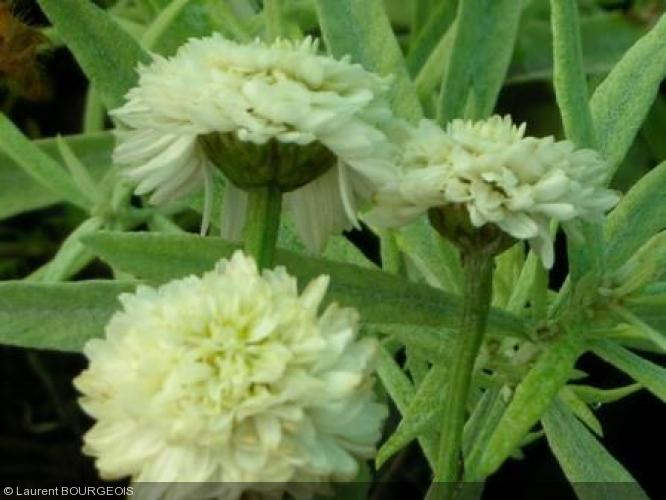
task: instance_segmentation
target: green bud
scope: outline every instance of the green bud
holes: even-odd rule
[[[202,137],[202,143],[209,158],[233,184],[244,190],[250,190],[271,184],[278,187],[281,192],[290,192],[312,181],[324,173],[336,163],[336,157],[319,142],[303,145],[281,142],[271,139],[265,144],[258,144],[238,140],[233,134],[212,133]]]
[[[481,251],[487,254],[494,256],[499,254],[518,241],[503,231],[498,226],[489,223],[477,228],[472,224],[466,206],[459,204],[450,204],[431,208],[428,211],[428,217],[431,224],[442,236],[452,242],[464,253]]]

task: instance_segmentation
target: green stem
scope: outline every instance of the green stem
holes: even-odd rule
[[[88,89],[86,95],[84,118],[83,129],[85,133],[97,132],[104,129],[105,109],[99,95],[91,84]]]
[[[464,272],[463,309],[460,327],[451,359],[452,364],[448,372],[450,376],[448,383],[449,389],[442,418],[442,424],[435,482],[441,484],[445,493],[445,498],[451,497],[455,486],[462,476],[462,448],[463,430],[466,418],[466,410],[474,365],[482,343],[491,301],[493,257],[482,251],[473,251],[462,255]]]
[[[401,252],[396,240],[394,233],[388,229],[380,229],[376,232],[379,236],[381,245],[380,247],[382,267],[385,272],[405,277],[406,273],[405,263]]]
[[[248,201],[244,234],[244,249],[247,254],[254,257],[260,269],[271,267],[273,264],[276,244],[279,228],[281,210],[282,194],[276,186],[268,185],[248,191]]]
[[[282,0],[264,0],[264,10],[263,14],[265,19],[266,27],[266,35],[268,40],[271,41],[285,34],[285,28],[284,24]]]

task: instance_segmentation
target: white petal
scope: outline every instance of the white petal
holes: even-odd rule
[[[320,253],[325,247],[327,239],[330,235],[338,233],[350,227],[352,222],[346,214],[341,191],[339,172],[337,168],[332,168],[313,181],[300,188],[285,195],[285,203],[289,208],[296,227],[297,232],[311,252]]]
[[[221,224],[221,236],[225,239],[232,242],[240,242],[245,224],[245,219],[248,200],[248,197],[246,192],[238,188],[229,181],[227,181],[223,200]]]
[[[526,239],[535,237],[539,232],[539,226],[532,218],[525,214],[521,213],[507,213],[505,218],[496,223],[505,231],[516,238],[521,239]]]

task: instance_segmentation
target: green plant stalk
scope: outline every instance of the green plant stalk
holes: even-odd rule
[[[275,251],[280,222],[282,195],[279,189],[273,185],[267,185],[248,191],[248,202],[246,214],[246,221],[244,231],[244,249],[247,254],[254,257],[260,269],[272,267],[274,261]]]
[[[264,0],[264,12],[266,27],[266,34],[269,41],[284,35],[285,31],[282,0]]]
[[[95,91],[94,87],[91,83],[86,94],[83,128],[84,133],[90,133],[104,130],[105,110],[98,93]]]
[[[463,432],[466,416],[466,409],[474,365],[483,340],[491,301],[493,257],[482,251],[474,250],[462,255],[464,274],[463,307],[460,327],[453,354],[449,359],[453,361],[449,371],[450,377],[448,381],[449,392],[443,414],[435,482],[443,483],[445,490],[449,492],[445,497],[449,497],[455,484],[462,476],[462,444]]]

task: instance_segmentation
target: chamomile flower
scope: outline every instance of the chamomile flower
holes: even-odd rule
[[[215,34],[206,38],[189,40],[171,59],[155,55],[152,63],[139,67],[139,83],[127,93],[127,102],[111,113],[126,128],[117,132],[118,143],[113,157],[137,183],[136,194],[151,194],[150,202],[161,203],[175,199],[204,185],[208,196],[203,225],[208,225],[212,195],[211,174],[218,167],[228,179],[226,209],[223,215],[223,232],[232,239],[244,224],[242,207],[245,191],[271,182],[286,193],[286,205],[294,209],[296,228],[310,249],[317,251],[324,247],[327,235],[357,224],[357,203],[369,195],[374,186],[388,180],[392,149],[382,127],[393,119],[386,98],[389,82],[345,58],[338,60],[318,53],[318,43],[309,37],[299,43],[281,40],[268,45],[259,41],[246,45],[235,43]]]
[[[327,276],[314,279],[299,295],[295,280],[282,268],[258,272],[255,262],[238,251],[230,260],[222,260],[215,269],[199,277],[191,276],[154,288],[141,285],[135,293],[121,295],[122,309],[111,318],[104,338],[89,341],[84,350],[90,365],[74,382],[82,394],[81,407],[97,421],[84,437],[84,452],[94,457],[102,478],[117,479],[129,476],[136,482],[161,483],[152,489],[157,498],[173,498],[175,490],[165,483],[194,483],[178,486],[192,498],[237,499],[246,491],[270,492],[279,496],[286,490],[307,496],[327,481],[350,480],[358,473],[358,460],[373,456],[387,409],[374,398],[372,373],[378,344],[371,338],[358,339],[358,314],[352,309],[330,305],[320,314],[318,310],[328,286]]]
[[[598,153],[589,149],[576,149],[570,141],[555,141],[552,137],[538,138],[525,136],[525,125],[515,126],[509,117],[494,116],[487,120],[475,122],[460,120],[453,120],[445,131],[432,121],[425,120],[409,133],[403,145],[399,162],[400,174],[381,188],[375,198],[376,206],[368,215],[369,220],[378,225],[393,227],[405,224],[420,214],[434,208],[452,206],[465,208],[472,225],[476,227],[493,224],[513,238],[528,240],[546,267],[551,267],[554,259],[552,239],[549,228],[551,220],[566,222],[579,218],[591,220],[599,217],[618,201],[618,195],[603,187],[605,169],[604,162]]]

